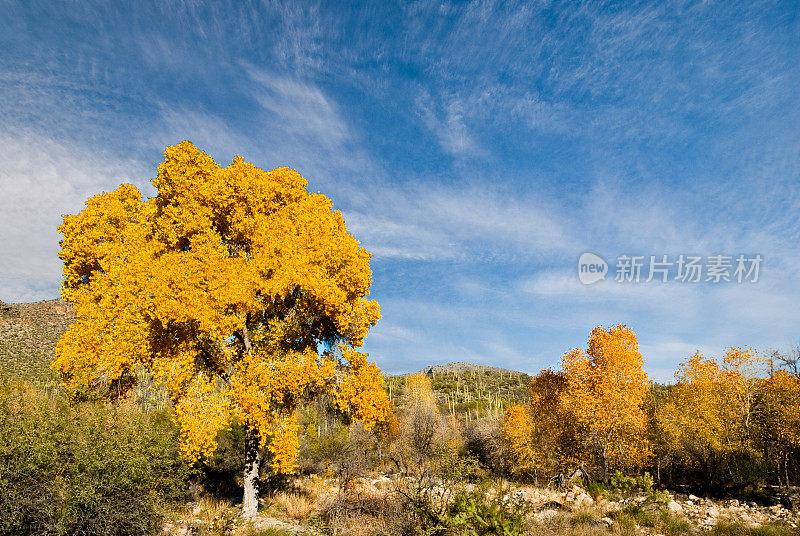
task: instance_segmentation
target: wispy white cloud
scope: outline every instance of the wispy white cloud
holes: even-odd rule
[[[29,301],[52,298],[60,279],[61,263],[56,256],[59,238],[57,228],[61,221],[61,215],[79,212],[87,198],[103,191],[114,190],[121,182],[131,182],[142,188],[150,170],[140,162],[123,158],[76,144],[59,143],[35,133],[17,130],[0,134],[0,217],[0,241],[3,245],[3,254],[0,258],[0,299],[7,301]]]
[[[576,250],[580,242],[570,235],[567,220],[560,209],[545,199],[532,195],[525,198],[512,199],[484,185],[459,188],[424,186],[388,187],[372,188],[370,199],[380,201],[360,210],[349,211],[344,215],[354,234],[377,256],[427,260],[439,260],[457,258],[485,259],[487,255],[529,258],[555,254],[559,256]]]
[[[283,122],[286,130],[300,137],[309,137],[330,149],[338,149],[350,138],[349,127],[339,114],[334,103],[315,85],[284,77],[253,68],[249,68],[248,73],[256,84],[253,96],[262,107]]]
[[[425,125],[435,136],[444,151],[457,156],[468,156],[473,158],[485,152],[474,139],[465,121],[468,113],[463,102],[456,98],[444,98],[445,102],[441,103],[434,100],[424,89],[417,97],[415,105],[415,111]]]

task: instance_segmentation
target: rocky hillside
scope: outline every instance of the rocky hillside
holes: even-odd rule
[[[46,381],[54,377],[48,365],[53,359],[56,343],[75,318],[74,310],[59,299],[30,303],[8,304],[0,301],[0,372],[13,376],[38,381]]]
[[[561,491],[548,489],[524,488],[516,492],[516,496],[539,506],[533,517],[540,522],[545,521],[563,511],[583,512],[595,515],[594,522],[598,525],[602,524],[609,528],[623,521],[635,521],[642,534],[653,534],[652,529],[663,524],[664,516],[656,515],[661,511],[668,513],[672,519],[669,527],[658,527],[677,529],[669,532],[684,534],[696,534],[698,529],[719,534],[744,535],[757,534],[797,534],[800,523],[800,511],[797,507],[798,489],[794,488],[775,495],[770,505],[734,500],[719,500],[661,492],[661,503],[652,501],[658,495],[639,493],[623,498],[592,497],[582,488],[573,485],[572,489]],[[766,525],[778,528],[773,531],[752,532],[746,529],[756,529]],[[684,520],[683,530],[675,521]],[[625,514],[633,518],[625,520]],[[788,530],[780,532],[781,527]]]
[[[467,372],[492,372],[513,375],[524,375],[525,373],[502,368],[476,364],[465,362],[453,362],[443,365],[430,365],[417,372],[428,374],[443,374],[450,373],[461,374]]]
[[[445,365],[435,365],[426,367],[418,372],[428,376],[442,412],[463,418],[468,423],[480,418],[499,418],[503,411],[512,404],[524,403],[527,399],[530,376],[522,372],[495,367],[462,362],[455,362]],[[390,396],[396,403],[401,403],[404,395],[406,374],[386,377],[386,386]]]

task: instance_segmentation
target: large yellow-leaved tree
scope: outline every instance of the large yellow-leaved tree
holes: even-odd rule
[[[60,256],[64,263],[62,297],[74,305],[78,319],[59,342],[53,366],[76,397],[99,391],[108,396],[122,396],[134,384],[138,367],[147,368],[172,396],[186,456],[198,458],[215,450],[217,433],[238,421],[245,427],[244,514],[251,517],[257,510],[257,483],[262,447],[269,449],[273,471],[293,472],[298,448],[297,408],[323,392],[331,392],[338,410],[361,420],[367,429],[386,418],[390,409],[378,368],[357,350],[380,315],[377,303],[367,298],[371,284],[370,255],[348,232],[342,217],[326,196],[307,192],[307,181],[292,169],[280,168],[267,172],[237,157],[225,168],[188,141],[167,148],[153,183],[158,195],[145,201],[136,187],[124,183],[117,190],[90,198],[82,212],[64,217]]]
[[[649,380],[643,369],[643,361],[636,336],[630,328],[621,324],[610,328],[596,327],[591,334],[587,350],[575,349],[565,353],[562,362],[562,369],[567,384],[562,394],[563,410],[572,416],[577,426],[584,456],[597,459],[602,466],[604,479],[608,478],[610,466],[629,468],[641,465],[649,453],[646,437],[646,415],[643,407],[649,387]]]

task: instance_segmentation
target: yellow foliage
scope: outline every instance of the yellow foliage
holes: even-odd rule
[[[433,411],[437,411],[436,396],[433,390],[431,379],[420,371],[419,373],[411,374],[406,377],[404,385],[404,405],[408,407],[413,407]]]
[[[350,349],[344,349],[344,356],[349,364],[346,368],[347,372],[340,380],[334,392],[334,402],[339,410],[353,415],[363,423],[365,429],[369,430],[379,423],[389,423],[393,417],[390,401],[386,395],[383,386],[383,379],[377,366],[367,361],[367,354]]]
[[[553,471],[559,467],[563,473],[583,461],[585,457],[577,435],[578,429],[563,400],[568,384],[566,376],[563,372],[544,369],[532,379],[529,386],[530,396],[528,414],[532,422],[532,438],[537,468]]]
[[[643,361],[635,334],[626,326],[621,324],[607,329],[599,326],[592,331],[589,341],[588,350],[575,349],[566,353],[561,363],[567,384],[561,399],[563,410],[572,416],[578,426],[580,438],[585,447],[584,455],[598,456],[603,463],[604,473],[608,473],[609,464],[624,468],[640,466],[649,454],[645,433],[647,420],[643,406],[649,386],[647,375],[642,369]]]
[[[80,214],[64,216],[60,256],[64,263],[62,297],[72,303],[79,317],[59,343],[53,366],[75,396],[98,390],[119,396],[134,384],[136,366],[144,366],[169,390],[183,434],[184,448],[188,456],[206,455],[214,449],[216,434],[236,419],[257,429],[262,440],[269,440],[277,470],[292,471],[297,450],[296,409],[323,391],[332,392],[340,409],[352,413],[370,427],[386,418],[389,406],[377,367],[353,349],[360,347],[368,331],[381,316],[376,302],[368,299],[371,282],[370,255],[348,232],[342,217],[325,195],[308,193],[306,180],[288,167],[265,171],[237,157],[225,168],[187,141],[167,148],[153,183],[158,195],[145,201],[134,186],[122,184],[116,191],[91,197]],[[324,342],[327,352],[317,351]]]
[[[788,469],[788,458],[790,454],[800,447],[800,377],[790,374],[785,371],[781,370],[776,372],[762,385],[759,409],[756,419],[756,426],[758,430],[758,439],[763,446],[772,451],[778,461],[784,465],[784,474]],[[787,475],[785,482],[789,482]]]
[[[678,382],[670,391],[667,402],[662,409],[660,419],[673,447],[685,458],[697,457],[704,463],[707,456],[737,452],[749,452],[755,455],[751,443],[751,434],[754,399],[759,387],[758,375],[763,369],[765,361],[764,356],[749,348],[732,347],[725,351],[721,364],[696,352],[683,363],[676,375]]]
[[[518,470],[524,471],[530,468],[534,465],[535,458],[534,449],[532,444],[533,426],[529,415],[525,407],[518,404],[507,409],[504,415],[502,423],[502,429],[503,435],[508,443],[511,461]]]

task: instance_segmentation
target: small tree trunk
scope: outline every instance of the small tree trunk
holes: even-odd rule
[[[790,484],[789,480],[788,465],[788,452],[784,452],[783,460],[783,464],[785,480],[785,484],[787,491],[789,488]]]
[[[251,518],[256,515],[258,508],[258,481],[261,458],[261,452],[258,435],[257,431],[250,426],[245,426],[245,457],[244,480],[243,517],[247,518]]]
[[[660,485],[661,483],[661,458],[659,455],[657,458],[657,481]]]

